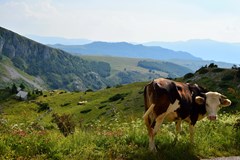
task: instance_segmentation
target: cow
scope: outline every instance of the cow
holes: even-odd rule
[[[218,110],[222,107],[226,107],[231,105],[231,101],[225,96],[217,92],[208,91],[202,87],[198,86],[197,84],[193,84],[178,82],[171,80],[163,78],[157,78],[159,79],[154,79],[151,83],[147,84],[144,89],[144,93],[145,113],[143,117],[148,131],[149,141],[149,149],[152,151],[157,151],[155,145],[154,138],[161,125],[165,119],[171,122],[175,122],[176,126],[176,140],[178,134],[181,130],[181,122],[185,121],[189,124],[190,140],[193,144],[194,126],[196,122],[206,117],[210,120],[216,120]]]

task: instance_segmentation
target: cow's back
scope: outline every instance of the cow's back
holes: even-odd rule
[[[162,114],[162,113],[166,112],[167,109],[170,103],[174,103],[176,99],[180,99],[179,93],[178,93],[176,84],[174,83],[176,82],[166,79],[160,78],[152,81],[152,82],[145,86],[144,94],[145,106],[145,111],[147,111],[149,107],[153,104],[155,105],[154,110],[155,114],[158,115]]]

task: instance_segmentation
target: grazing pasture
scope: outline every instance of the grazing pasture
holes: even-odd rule
[[[229,107],[221,111],[217,121],[210,121],[206,118],[196,124],[195,141],[194,145],[189,143],[189,133],[187,124],[183,123],[183,129],[179,136],[179,140],[174,144],[175,132],[175,123],[163,123],[160,130],[156,136],[156,142],[157,152],[153,153],[148,150],[148,139],[147,130],[142,117],[144,113],[143,91],[145,86],[148,82],[137,83],[109,88],[97,91],[77,92],[56,91],[52,92],[46,91],[40,96],[32,100],[24,101],[19,101],[9,98],[9,100],[1,102],[0,127],[0,159],[141,159],[164,159],[197,159],[219,157],[240,156],[240,132],[239,93],[235,84],[236,78],[230,82],[223,79],[218,82],[218,78],[214,77],[215,81],[211,81],[210,71],[209,75],[201,79],[199,74],[184,80],[190,82],[194,79],[200,81],[200,85],[211,84],[215,89],[228,97],[234,103]],[[212,77],[218,73],[223,74],[224,70],[220,72],[214,72]],[[78,106],[78,102],[88,102]]]

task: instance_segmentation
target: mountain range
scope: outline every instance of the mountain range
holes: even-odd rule
[[[170,42],[158,41],[153,41],[141,43],[137,42],[130,43],[133,44],[141,44],[145,46],[159,46],[163,48],[165,48],[176,51],[182,51],[187,52],[196,57],[199,57],[204,60],[208,61],[208,60],[220,62],[225,62],[233,64],[240,64],[238,60],[239,58],[240,60],[240,43],[236,43],[224,42],[208,39],[191,39],[193,40],[181,41]],[[41,43],[46,44],[53,45],[57,44],[68,45],[83,45],[88,44],[94,42],[94,40],[82,39],[68,39],[60,37],[51,37],[41,36],[31,35],[30,38]]]
[[[55,45],[47,46],[27,38],[4,28],[0,27],[0,87],[3,87],[12,83],[24,83],[32,87],[38,88],[76,90],[85,90],[89,89],[96,90],[109,86],[124,84],[140,81],[147,81],[159,77],[169,77],[173,78],[182,76],[189,72],[193,72],[199,68],[215,61],[204,61],[200,58],[194,56],[187,52],[175,51],[157,46],[156,47],[133,44],[122,42],[111,43],[109,42],[94,42],[83,45]],[[231,67],[232,64],[215,62],[220,66]]]
[[[195,71],[201,67],[207,65],[211,63],[214,63],[223,68],[230,68],[234,64],[222,62],[218,62],[213,60],[209,61],[210,60],[204,60],[198,57],[196,57],[189,53],[188,52],[176,51],[164,48],[157,46],[147,46],[140,44],[134,44],[123,42],[116,42],[112,43],[108,42],[93,42],[88,44],[82,45],[64,45],[60,44],[50,45],[49,46],[60,49],[73,54],[76,55],[88,55],[103,56],[124,57],[139,58],[157,60],[172,62],[172,63],[189,68],[190,70]]]
[[[144,45],[149,46],[159,46],[167,48],[174,50],[179,50],[188,52],[194,55],[195,56],[200,57],[206,60],[211,60],[224,62],[233,63],[237,65],[239,65],[240,63],[239,58],[240,60],[240,43],[233,43],[221,42],[208,39],[196,39],[192,40],[185,41],[171,42],[149,42],[143,43]]]
[[[113,43],[105,42],[93,42],[88,44],[82,45],[63,45],[59,44],[51,45],[51,47],[57,48],[76,54],[99,55],[115,56],[120,57],[142,58],[149,58],[159,60],[168,60],[172,59],[189,60],[202,60],[199,58],[195,57],[189,53],[180,51],[175,51],[157,46],[155,47],[150,46],[146,46],[139,44],[138,45],[132,44],[125,42],[117,42]]]

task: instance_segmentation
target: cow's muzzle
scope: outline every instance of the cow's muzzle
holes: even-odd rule
[[[217,116],[211,115],[207,117],[209,118],[207,119],[212,120],[216,120],[217,118]]]

